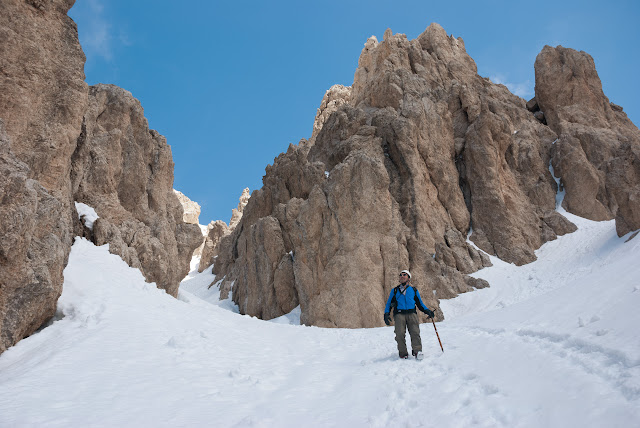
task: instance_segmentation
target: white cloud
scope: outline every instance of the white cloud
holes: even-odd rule
[[[100,0],[88,0],[87,2],[92,11],[99,14],[103,12],[105,7],[101,4]]]
[[[111,43],[112,39],[110,32],[111,28],[109,24],[104,21],[97,18],[93,18],[90,29],[83,36],[81,42],[86,51],[88,51],[109,61],[111,60],[113,56]]]
[[[80,41],[84,51],[88,59],[98,57],[110,62],[115,54],[113,52],[115,44],[121,44],[127,46],[131,44],[125,32],[119,29],[118,34],[114,34],[114,29],[105,13],[105,4],[104,0],[86,0],[75,5],[70,14],[77,23]]]
[[[533,86],[529,80],[519,83],[515,83],[507,82],[503,75],[498,74],[490,76],[490,80],[495,83],[504,85],[514,94],[525,99],[533,98],[534,94],[534,90]]]

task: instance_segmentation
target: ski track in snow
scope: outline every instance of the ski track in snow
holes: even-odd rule
[[[440,348],[431,323],[420,325],[425,360],[398,360],[392,327],[354,330],[298,326],[300,309],[270,322],[240,315],[230,299],[220,301],[210,267],[198,275],[196,259],[175,300],[145,281],[139,271],[127,267],[120,259],[80,238],[75,242],[65,274],[64,292],[58,304],[59,320],[0,355],[0,427],[130,426],[371,427],[403,426],[498,427],[636,426],[640,418],[640,348],[635,331],[640,319],[637,308],[640,303],[640,237],[626,243],[615,235],[613,222],[593,223],[568,215],[580,231],[546,244],[536,253],[540,260],[518,268],[493,258],[494,266],[475,274],[490,281],[491,286],[441,303],[447,319],[437,325],[445,353]]]
[[[603,347],[589,342],[574,338],[569,335],[555,334],[530,330],[518,330],[514,332],[508,332],[503,329],[499,330],[482,328],[466,328],[468,334],[486,337],[493,341],[521,342],[530,347],[529,352],[534,353],[538,352],[569,363],[572,367],[582,369],[585,374],[596,376],[609,385],[612,391],[617,391],[629,401],[637,400],[640,396],[640,385],[627,384],[627,381],[640,377],[640,360],[630,361],[628,356],[617,350]]]

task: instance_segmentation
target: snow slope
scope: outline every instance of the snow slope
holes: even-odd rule
[[[117,257],[81,238],[76,239],[65,274],[64,292],[59,302],[59,320],[0,355],[0,427],[182,427],[191,426],[322,427],[381,427],[385,426],[500,427],[636,427],[640,421],[640,341],[636,332],[640,319],[640,239],[617,238],[613,222],[590,222],[567,214],[580,230],[543,246],[537,253],[539,260],[521,268],[493,259],[494,267],[476,273],[491,282],[491,287],[441,302],[447,320],[437,325],[446,352],[441,352],[431,323],[421,325],[425,360],[398,360],[391,327],[351,330],[290,325],[299,321],[299,310],[272,323],[241,315],[230,301],[218,302],[215,288],[207,288],[213,277],[210,269],[199,275],[195,270],[184,280],[178,300],[144,282],[142,275]]]

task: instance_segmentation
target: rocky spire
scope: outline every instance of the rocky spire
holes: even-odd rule
[[[201,207],[197,202],[193,201],[181,192],[174,189],[174,192],[180,202],[183,209],[183,221],[186,223],[199,225],[199,216],[201,211]]]
[[[527,102],[477,74],[476,65],[466,52],[463,40],[449,35],[438,24],[432,24],[415,41],[387,29],[382,43],[373,37],[364,44],[351,89],[337,87],[327,92],[318,111],[311,139],[291,147],[267,167],[262,189],[255,191],[236,230],[223,239],[213,272],[223,279],[222,291],[233,287],[233,297],[241,312],[267,319],[282,315],[300,304],[302,323],[330,327],[369,327],[382,325],[381,313],[387,295],[400,269],[409,268],[428,305],[438,310],[438,301],[488,284],[466,275],[490,264],[486,253],[519,265],[535,261],[535,250],[547,241],[576,228],[556,210],[557,183],[550,170],[552,163],[567,189],[567,206],[571,211],[574,188],[563,164],[568,158],[559,152],[564,131],[556,126],[565,114],[552,109],[562,103],[539,94],[540,107],[549,118],[549,127],[527,109]],[[609,127],[623,115],[597,96],[596,101],[569,105],[573,115],[588,118],[596,107],[604,112],[603,127]],[[636,172],[624,172],[623,196],[632,201],[639,182]],[[633,228],[634,218],[621,202],[608,208]],[[624,137],[627,152],[634,154],[639,145],[632,128]],[[555,65],[537,60],[535,73],[554,75]],[[595,174],[605,182],[617,174],[609,167]],[[561,79],[552,85],[567,84]]]
[[[640,227],[640,131],[627,117],[622,108],[610,102],[604,93],[592,57],[588,54],[559,46],[555,48],[546,45],[536,59],[535,68],[536,76],[535,99],[549,126],[559,136],[553,151],[553,166],[567,191],[563,204],[568,211],[593,220],[607,220],[615,218],[619,237]]]

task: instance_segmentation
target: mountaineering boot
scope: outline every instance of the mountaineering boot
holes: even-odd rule
[[[400,355],[399,358],[402,359],[408,359],[408,355]]]
[[[417,359],[415,360],[421,360],[425,357],[424,356],[422,352],[423,351],[412,351],[412,355]]]

